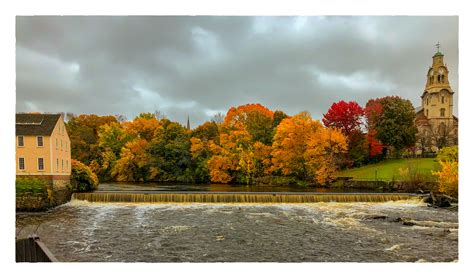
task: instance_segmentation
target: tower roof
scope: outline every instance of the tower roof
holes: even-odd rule
[[[440,56],[444,56],[444,54],[443,54],[439,51],[435,53],[433,57]]]

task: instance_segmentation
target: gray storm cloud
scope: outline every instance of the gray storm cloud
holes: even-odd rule
[[[153,16],[141,17],[35,16],[31,17],[17,17],[16,22],[16,89],[17,111],[92,113],[101,115],[122,114],[131,120],[140,112],[162,111],[172,120],[184,123],[189,114],[193,127],[207,120],[215,113],[226,112],[229,107],[249,103],[260,103],[272,109],[280,109],[291,115],[307,109],[314,117],[319,120],[332,103],[341,100],[355,100],[363,106],[371,98],[395,94],[411,100],[414,106],[419,106],[427,70],[431,63],[431,57],[436,51],[434,45],[439,41],[450,71],[450,81],[457,104],[458,87],[458,17],[247,17]]]

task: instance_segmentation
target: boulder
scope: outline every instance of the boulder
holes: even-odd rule
[[[452,202],[457,202],[457,200],[456,199],[451,197],[444,194],[435,194],[432,192],[429,193],[431,194],[423,199],[424,202],[429,204],[433,207],[450,207]]]

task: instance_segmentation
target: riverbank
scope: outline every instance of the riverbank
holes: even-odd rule
[[[21,212],[30,211],[28,212],[41,211],[45,211],[55,207],[66,203],[70,201],[72,193],[66,184],[46,184],[42,190],[34,192],[16,192],[16,211]]]

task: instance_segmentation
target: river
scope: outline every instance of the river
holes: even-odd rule
[[[16,213],[17,237],[24,237],[36,231],[58,260],[69,262],[425,262],[451,262],[458,260],[458,211],[430,208],[417,200],[409,200],[379,203],[340,203],[284,204],[172,204],[93,203],[75,200],[44,213]],[[400,219],[412,219],[404,224]]]

